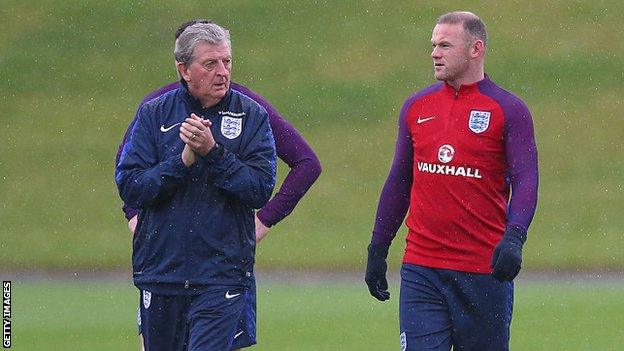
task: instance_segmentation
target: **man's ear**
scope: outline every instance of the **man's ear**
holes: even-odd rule
[[[485,54],[485,46],[483,41],[481,40],[476,40],[471,47],[471,56],[475,58],[479,57],[483,57]]]
[[[176,67],[178,71],[180,76],[187,82],[190,82],[191,78],[189,72],[189,70],[186,64],[187,63],[180,62],[176,62]]]

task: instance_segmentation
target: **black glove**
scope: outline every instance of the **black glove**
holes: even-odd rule
[[[388,292],[388,285],[386,277],[387,267],[386,259],[387,257],[390,244],[370,244],[368,247],[368,255],[365,279],[367,285],[372,296],[381,301],[389,300],[390,296],[390,292]]]
[[[494,249],[491,262],[492,274],[498,281],[512,281],[518,274],[521,268],[522,256],[522,249],[527,237],[526,233],[512,227],[508,227],[506,230],[502,239]]]

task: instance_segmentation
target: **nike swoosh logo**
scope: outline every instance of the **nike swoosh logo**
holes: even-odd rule
[[[240,295],[240,293],[234,294],[230,294],[229,291],[226,291],[225,296],[226,299],[230,299],[236,297]]]
[[[167,132],[176,126],[180,124],[181,123],[177,123],[169,127],[165,128],[164,124],[160,127],[160,131],[164,133]]]
[[[245,330],[241,331],[236,334],[235,333],[234,339],[235,339],[239,336],[245,332],[243,331]]]
[[[417,121],[417,124],[420,124],[428,121],[433,119],[437,117],[438,116],[432,116],[434,117],[423,118],[419,117]]]

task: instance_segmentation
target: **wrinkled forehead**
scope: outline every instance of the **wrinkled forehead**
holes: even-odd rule
[[[194,56],[198,59],[204,59],[208,58],[215,59],[231,58],[231,49],[229,45],[225,40],[223,42],[216,44],[206,42],[202,42],[198,43],[194,50]]]

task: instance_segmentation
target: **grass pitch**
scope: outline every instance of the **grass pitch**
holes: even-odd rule
[[[209,17],[231,29],[234,58],[233,78],[263,94],[303,133],[319,155],[325,171],[294,213],[273,229],[259,252],[258,265],[270,269],[295,269],[352,270],[361,268],[373,224],[376,204],[392,158],[398,111],[407,95],[433,82],[429,40],[435,18],[446,11],[465,9],[481,15],[487,23],[490,37],[486,65],[488,74],[496,82],[525,99],[534,116],[540,160],[540,201],[525,250],[525,267],[536,269],[621,269],[624,265],[623,162],[619,162],[624,151],[622,111],[624,48],[621,43],[624,1],[573,2],[560,0],[546,2],[430,1],[236,1],[211,3],[180,1],[50,1],[4,1],[0,14],[0,130],[0,261],[5,269],[116,270],[129,266],[130,242],[113,179],[114,157],[118,144],[141,98],[153,89],[176,79],[172,61],[172,35],[177,25],[191,18]],[[398,267],[405,231],[401,230],[391,251],[390,266]]]
[[[302,350],[306,351],[355,350],[398,350],[398,286],[392,286],[392,299],[382,304],[369,296],[364,283],[321,282],[297,284],[289,284],[258,281],[258,344],[250,350]],[[127,282],[98,283],[73,281],[69,282],[13,282],[13,350],[91,350],[138,350],[135,315],[138,299],[138,291]],[[606,350],[619,350],[624,343],[622,307],[621,298],[624,293],[624,286],[582,282],[556,284],[551,283],[519,282],[517,286],[511,345],[513,350]]]

